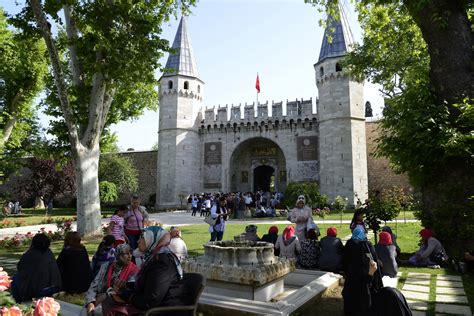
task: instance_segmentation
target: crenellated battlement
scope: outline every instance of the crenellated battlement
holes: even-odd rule
[[[263,120],[268,120],[272,121],[286,119],[307,119],[311,120],[316,117],[316,113],[313,113],[313,100],[311,98],[306,100],[302,99],[293,101],[286,100],[286,102],[281,101],[277,102],[272,101],[271,104],[267,101],[263,103],[256,104],[255,102],[248,104],[228,105],[215,107],[205,109],[203,117],[202,125],[207,126],[234,124],[260,122]],[[286,108],[286,115],[283,115],[283,109]],[[316,99],[316,103],[318,103],[318,99]]]

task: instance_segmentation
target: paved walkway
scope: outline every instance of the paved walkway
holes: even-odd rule
[[[461,276],[453,275],[435,275],[424,273],[416,273],[411,272],[404,273],[405,281],[401,291],[405,296],[412,310],[414,316],[426,315],[429,302],[434,302],[436,315],[473,315],[468,303],[467,297],[465,293]],[[435,289],[435,293],[431,294],[429,289]]]
[[[189,225],[204,224],[204,217],[196,216],[191,216],[191,213],[184,211],[176,211],[170,212],[154,213],[150,214],[150,220],[159,222],[165,226],[184,226]],[[38,232],[39,230],[43,228],[47,231],[56,231],[57,227],[56,224],[42,224],[38,225],[26,226],[0,229],[0,239],[14,236],[16,233],[25,234],[29,232],[34,233]],[[233,220],[233,219],[228,222],[231,224],[288,224],[289,222],[283,219],[277,219],[273,220],[269,219]],[[316,220],[316,224],[339,224],[341,220]],[[102,219],[102,224],[109,224],[110,218]],[[351,220],[343,220],[343,224],[349,224]],[[76,222],[74,222],[71,229],[76,230]],[[415,220],[407,220],[405,221],[410,223],[419,221]],[[398,220],[399,223],[403,223],[405,220]]]

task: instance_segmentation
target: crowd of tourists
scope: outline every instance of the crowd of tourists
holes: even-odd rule
[[[270,192],[258,191],[256,192],[233,192],[217,194],[207,193],[195,193],[190,195],[187,200],[188,204],[191,208],[192,212],[191,215],[195,217],[199,211],[200,216],[206,216],[210,214],[211,207],[216,203],[219,197],[225,197],[226,203],[226,207],[229,213],[233,214],[234,218],[255,217],[272,217],[276,216],[276,208],[282,202],[283,194],[279,192]]]
[[[181,231],[177,226],[166,230],[159,226],[146,226],[148,216],[138,197],[134,196],[129,207],[122,206],[117,209],[111,219],[108,228],[108,234],[103,238],[90,263],[87,251],[81,241],[81,236],[76,232],[68,232],[65,237],[63,249],[56,259],[50,248],[50,240],[46,234],[38,234],[33,237],[30,249],[22,256],[17,266],[17,273],[12,279],[12,295],[18,303],[39,297],[50,296],[61,291],[72,294],[85,293],[84,311],[88,314],[93,314],[98,305],[102,305],[102,314],[106,316],[123,314],[127,315],[160,306],[190,305],[192,299],[186,291],[184,276],[180,261],[187,257],[187,247],[181,236]]]

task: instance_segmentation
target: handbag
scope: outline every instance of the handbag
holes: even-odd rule
[[[206,218],[205,216],[204,222],[212,226],[215,226],[218,218],[219,217],[213,218],[211,216],[207,216]]]

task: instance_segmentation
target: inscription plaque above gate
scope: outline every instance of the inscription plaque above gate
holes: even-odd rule
[[[277,148],[275,147],[253,147],[251,150],[251,154],[253,157],[270,156],[276,156],[277,154]]]
[[[302,137],[297,137],[297,160],[300,161],[313,161],[317,160],[317,153],[318,141],[317,136],[300,136]]]
[[[205,143],[205,151],[204,164],[207,165],[220,165],[222,162],[222,143],[220,142],[211,142],[209,143]]]

